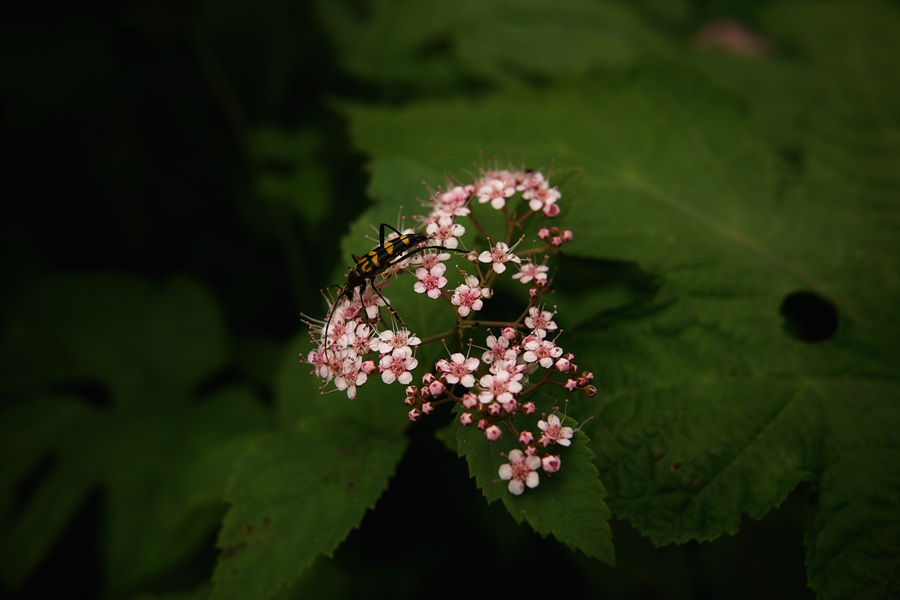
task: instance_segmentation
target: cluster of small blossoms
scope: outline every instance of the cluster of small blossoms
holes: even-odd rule
[[[343,289],[326,320],[308,320],[314,349],[305,357],[317,376],[352,398],[372,374],[379,373],[383,382],[406,384],[405,400],[412,422],[432,412],[438,404],[458,403],[460,425],[477,427],[490,442],[497,442],[509,431],[519,446],[505,455],[509,462],[499,469],[499,478],[508,482],[508,491],[517,495],[540,484],[540,472],[550,476],[563,466],[558,450],[569,446],[575,429],[563,425],[558,413],[542,414],[528,397],[544,385],[555,385],[568,391],[595,395],[592,373],[579,371],[573,356],[556,343],[560,333],[553,312],[540,299],[552,290],[547,259],[572,239],[572,232],[554,227],[540,227],[531,248],[520,249],[525,236],[512,239],[531,217],[554,218],[560,213],[560,194],[539,171],[483,170],[473,184],[452,186],[430,195],[427,215],[417,217],[420,244],[385,264],[353,290]],[[404,326],[401,317],[390,307],[385,292],[394,277],[413,274],[412,289],[427,298],[446,301],[457,317],[452,330],[423,340]],[[416,350],[423,343],[454,338],[461,346],[464,332],[478,327],[497,328],[499,336],[488,331],[479,357],[470,338],[467,353],[448,351],[448,356],[437,361],[433,370],[421,376],[421,385],[414,385],[412,372],[418,365]],[[477,318],[492,296],[494,284],[505,272],[526,288],[527,310],[507,321],[488,321]],[[491,237],[476,218],[475,209],[483,204],[504,214],[507,227],[498,238]],[[460,279],[451,284],[447,263],[454,256],[463,257],[456,266]],[[471,231],[479,237],[468,244],[480,249],[463,250],[459,238]],[[534,423],[533,431],[522,427],[522,423]]]

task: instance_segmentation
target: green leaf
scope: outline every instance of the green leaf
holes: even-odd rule
[[[317,162],[316,155],[320,141],[314,130],[286,132],[270,127],[263,127],[254,132],[254,145],[263,167],[257,182],[258,193],[267,200],[285,205],[310,225],[322,225],[328,209],[327,199],[332,195],[323,165]]]
[[[900,293],[897,206],[900,112],[896,53],[885,53],[900,29],[896,10],[883,3],[833,4],[803,3],[796,13],[829,25],[809,35],[804,48],[822,63],[820,73],[793,81],[801,96],[818,100],[774,112],[748,88],[741,97],[689,69],[609,75],[543,90],[489,95],[477,102],[428,102],[397,109],[349,107],[356,142],[374,158],[373,165],[411,163],[410,171],[443,170],[461,173],[479,152],[528,164],[584,168],[576,200],[563,195],[560,222],[576,233],[567,254],[577,257],[576,281],[557,285],[558,320],[566,331],[559,344],[574,351],[580,366],[595,371],[600,394],[592,406],[573,404],[573,412],[596,415],[591,443],[612,510],[657,543],[706,540],[737,531],[742,513],[758,518],[779,504],[800,481],[811,481],[821,492],[813,501],[808,538],[810,581],[825,598],[895,589],[900,544],[895,533],[900,504],[890,467],[900,446],[900,386],[895,365],[900,361],[900,322],[894,300]],[[814,298],[837,314],[837,328],[814,340],[792,338],[784,303],[790,298]],[[868,474],[865,485],[841,481],[852,469]],[[853,34],[843,22],[874,24],[865,35]],[[790,124],[789,136],[776,136],[775,118]],[[773,144],[794,143],[789,157]],[[770,71],[785,73],[785,63],[774,61]],[[431,152],[421,152],[422,139],[429,139]],[[838,417],[853,407],[854,419]],[[876,445],[866,442],[879,431]]]
[[[819,478],[817,492],[819,500],[811,511],[807,533],[809,584],[825,596],[835,598],[888,598],[900,595],[900,554],[896,551],[900,536],[900,472],[897,468],[900,452],[897,443],[897,386],[888,382],[872,381],[863,382],[833,381],[826,386],[820,386],[821,395],[827,402],[826,416],[830,423],[825,465]]]
[[[305,359],[312,347],[308,334],[301,334],[290,343],[284,357],[276,388],[276,401],[280,422],[286,429],[292,429],[300,422],[311,418],[355,422],[366,428],[387,435],[400,433],[409,425],[404,404],[404,388],[397,384],[385,385],[376,372],[358,390],[357,397],[351,401],[344,392],[338,392],[332,383],[323,387],[323,382],[315,376],[309,363],[300,364],[300,358]]]
[[[21,294],[3,350],[5,379],[18,401],[3,409],[2,455],[18,457],[16,463],[2,469],[4,521],[11,524],[0,539],[3,581],[15,587],[23,582],[39,563],[91,492],[100,490],[105,510],[100,548],[107,576],[106,591],[114,596],[132,591],[163,571],[175,568],[205,543],[223,511],[221,498],[232,463],[253,436],[268,426],[266,414],[253,394],[237,387],[225,388],[193,402],[189,391],[224,361],[228,346],[216,304],[201,286],[181,278],[156,287],[132,278],[98,275],[57,278],[38,282]],[[26,496],[15,496],[33,476],[33,487]],[[26,376],[37,367],[44,367],[39,377],[29,383]],[[48,396],[50,388],[70,391],[67,395]]]
[[[319,10],[325,25],[335,42],[344,67],[360,78],[382,84],[391,83],[407,85],[433,93],[437,90],[462,85],[472,80],[514,84],[518,79],[571,77],[598,69],[631,65],[643,58],[657,54],[668,46],[665,36],[640,12],[619,3],[593,0],[564,0],[550,4],[536,0],[477,2],[436,1],[425,4],[409,0],[399,1],[372,0],[357,6],[339,2],[319,2]]]
[[[516,497],[507,490],[507,482],[499,479],[498,468],[509,461],[500,454],[518,447],[517,443],[502,438],[497,444],[488,442],[482,431],[473,426],[464,427],[456,421],[454,427],[457,438],[457,452],[468,461],[470,474],[489,502],[500,499],[517,522],[527,521],[532,528],[543,536],[550,534],[573,549],[577,549],[592,557],[614,564],[615,559],[609,522],[611,514],[604,500],[606,493],[593,462],[594,455],[589,447],[587,434],[577,432],[568,448],[559,448],[562,465],[561,471],[549,476],[541,473],[541,482],[536,489],[526,489],[522,495]],[[536,430],[536,418],[529,418],[528,429]],[[522,430],[526,425],[517,422],[517,429]],[[504,431],[504,438],[509,438],[509,431]]]
[[[101,382],[109,388],[112,401],[120,405],[164,402],[184,394],[210,373],[223,365],[230,351],[219,308],[205,289],[185,278],[174,278],[159,287],[132,277],[101,275],[69,275],[37,281],[22,292],[12,309],[10,333],[3,350],[3,388],[11,393],[34,392],[24,386],[40,387],[48,382]]]
[[[309,418],[301,422],[296,429],[272,435],[258,442],[243,456],[236,469],[227,496],[232,505],[225,519],[218,543],[222,549],[213,579],[215,586],[212,598],[268,598],[297,579],[319,554],[331,555],[351,530],[359,525],[366,510],[373,507],[384,490],[405,448],[405,438],[381,435],[374,431],[342,420]]]

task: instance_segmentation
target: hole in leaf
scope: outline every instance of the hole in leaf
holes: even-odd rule
[[[807,342],[818,342],[831,337],[837,329],[838,323],[838,312],[836,308],[830,301],[816,293],[808,291],[798,291],[788,295],[783,302],[779,311],[782,316],[782,328],[784,332],[795,339]]]

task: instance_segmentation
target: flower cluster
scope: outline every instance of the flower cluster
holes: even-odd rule
[[[344,287],[325,320],[308,320],[313,347],[306,358],[317,376],[354,399],[360,386],[377,373],[386,384],[397,382],[406,386],[405,403],[414,422],[443,403],[457,403],[460,425],[477,427],[491,443],[511,433],[519,447],[510,451],[498,474],[514,495],[539,485],[541,472],[547,476],[561,469],[559,449],[570,446],[575,429],[565,425],[556,411],[541,414],[529,396],[544,385],[555,385],[570,392],[596,393],[591,372],[580,372],[573,357],[557,343],[559,332],[555,313],[541,299],[552,288],[547,259],[572,239],[572,232],[554,227],[539,228],[531,248],[519,249],[526,236],[513,237],[533,217],[554,218],[560,213],[558,188],[551,187],[541,172],[496,169],[484,170],[470,185],[454,185],[430,195],[427,215],[415,218],[421,223],[418,228],[395,233],[372,252],[379,253],[378,269],[355,273],[356,288]],[[394,277],[411,273],[413,291],[432,300],[443,300],[455,314],[455,325],[450,331],[422,340],[407,328],[385,294]],[[525,288],[525,310],[512,320],[488,321],[477,318],[492,297],[496,280],[506,273]],[[416,349],[423,343],[454,338],[458,348],[436,362],[433,369],[421,376],[419,385],[413,384],[413,372],[417,367]],[[491,236],[477,218],[474,210],[483,204],[504,214],[506,227],[496,238]],[[483,346],[462,343],[464,332],[481,327],[487,328]],[[447,268],[451,257],[458,257],[454,270]],[[472,250],[463,250],[462,237],[467,241]],[[389,241],[403,235],[387,250]],[[456,271],[461,278],[450,283]],[[395,246],[405,250],[394,254]]]

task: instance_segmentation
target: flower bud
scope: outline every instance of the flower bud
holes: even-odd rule
[[[554,473],[560,470],[561,465],[561,461],[559,456],[553,455],[546,455],[541,460],[543,470],[547,473]]]

